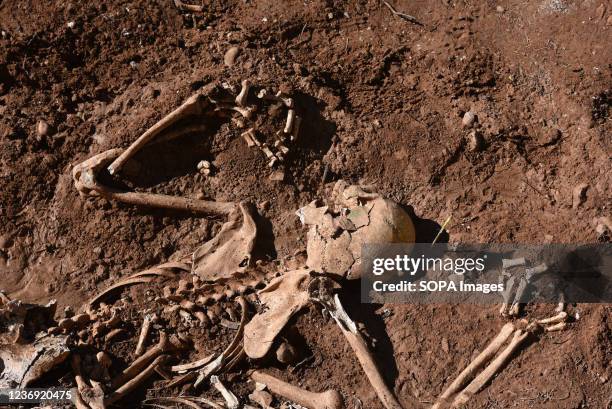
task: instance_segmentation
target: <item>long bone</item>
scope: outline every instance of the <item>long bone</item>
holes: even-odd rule
[[[339,392],[332,390],[328,390],[323,392],[317,393],[306,390],[290,384],[260,371],[255,371],[250,374],[251,379],[255,381],[266,385],[270,391],[300,405],[310,409],[344,409],[344,405],[342,397]]]
[[[186,117],[194,115],[201,115],[209,105],[208,101],[202,94],[195,94],[190,97],[180,106],[150,128],[144,133],[127,149],[115,159],[108,167],[108,171],[112,174],[119,172],[123,165],[141,149],[163,131],[178,121]]]
[[[142,371],[137,375],[108,396],[104,401],[105,405],[110,405],[126,396],[143,382],[156,372],[155,369],[160,365],[164,363],[168,357],[168,355],[161,355],[156,358]]]
[[[490,381],[501,368],[502,366],[506,364],[512,355],[520,346],[530,333],[517,328],[514,332],[511,340],[504,350],[494,359],[491,362],[471,383],[467,385],[455,399],[452,405],[453,408],[458,407],[464,404],[476,393],[481,390],[486,383]]]
[[[338,325],[355,353],[367,377],[383,405],[388,409],[402,409],[402,407],[392,391],[388,388],[364,339],[358,330],[355,322],[351,320],[341,303],[337,293],[332,294],[330,290],[333,285],[330,279],[322,278],[313,279],[310,286],[311,299],[319,303],[327,309]]]
[[[160,338],[158,344],[151,348],[138,358],[128,367],[114,379],[112,380],[111,385],[112,388],[117,388],[136,376],[146,366],[153,360],[168,351],[171,347],[166,334],[164,332],[160,332]]]
[[[498,334],[489,344],[458,376],[439,397],[437,402],[433,405],[431,409],[438,409],[443,402],[459,391],[469,380],[473,378],[477,371],[481,369],[497,352],[510,336],[514,332],[515,328],[512,323],[506,323]]]
[[[170,209],[194,213],[221,216],[228,216],[235,208],[235,204],[230,202],[219,202],[157,194],[135,192],[122,190],[102,185],[97,178],[100,171],[113,160],[121,157],[121,149],[110,149],[91,158],[75,166],[72,173],[76,188],[84,195],[98,195],[113,200],[140,206]]]

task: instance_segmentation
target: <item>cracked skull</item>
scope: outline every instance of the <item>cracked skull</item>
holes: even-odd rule
[[[361,253],[363,244],[410,243],[415,242],[415,229],[410,216],[399,204],[383,197],[364,186],[350,185],[343,181],[338,181],[334,187],[331,204],[319,205],[316,201],[298,210],[297,214],[303,224],[310,227],[307,236],[307,265],[315,271],[337,275],[349,279],[359,279],[361,275]]]

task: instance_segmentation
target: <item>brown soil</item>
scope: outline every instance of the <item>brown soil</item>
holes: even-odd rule
[[[236,85],[246,78],[256,85],[291,91],[306,116],[300,139],[287,161],[285,182],[272,181],[265,156],[247,147],[237,131],[223,124],[205,144],[190,140],[188,152],[176,141],[172,148],[137,157],[142,167],[133,180],[141,189],[191,197],[201,194],[216,200],[270,202],[263,214],[270,222],[268,259],[281,258],[305,247],[305,232],[292,212],[317,197],[325,168],[328,184],[340,178],[372,184],[383,194],[414,209],[421,219],[417,241],[429,242],[440,224],[451,214],[450,240],[460,242],[596,242],[593,218],[610,215],[612,128],[610,120],[612,3],[607,0],[467,1],[439,0],[394,1],[396,9],[415,16],[423,25],[403,20],[378,1],[209,1],[201,13],[179,12],[172,1],[115,0],[100,2],[0,1],[0,287],[12,298],[41,303],[52,298],[78,309],[90,296],[128,274],[187,254],[218,231],[218,221],[79,198],[69,173],[74,164],[111,147],[125,147],[195,91],[214,81]],[[359,305],[357,288],[348,287],[346,297],[350,314],[364,324],[388,381],[405,407],[427,406],[504,324],[495,307],[439,305]],[[581,317],[564,332],[546,335],[528,345],[467,407],[477,408],[609,408],[612,397],[612,323],[609,305],[576,305]],[[314,390],[336,388],[344,395],[348,408],[382,408],[336,325],[314,308],[296,318],[297,335],[313,358],[292,371],[279,367],[278,374]],[[483,138],[482,149],[471,150],[461,116],[469,109],[477,114],[475,127]],[[112,352],[129,362],[139,325],[126,326],[130,339]],[[202,345],[217,349],[231,331],[219,328],[214,334],[202,334]],[[223,379],[243,397],[250,389],[239,374],[245,366]],[[211,160],[218,171],[208,179],[197,172],[194,164],[203,159]],[[224,52],[233,45],[241,50],[233,66],[224,66]],[[130,291],[135,313],[148,302],[135,288]],[[573,189],[586,182],[585,200],[574,204]],[[51,132],[40,137],[36,130],[40,118],[49,123]],[[527,313],[545,315],[553,307],[533,306]]]

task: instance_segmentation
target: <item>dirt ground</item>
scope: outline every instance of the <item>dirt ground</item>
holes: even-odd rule
[[[294,213],[339,179],[372,184],[384,195],[414,209],[418,242],[430,242],[441,223],[452,214],[448,229],[450,242],[588,243],[600,240],[593,220],[610,215],[612,128],[610,117],[612,42],[612,2],[605,0],[462,1],[444,0],[395,0],[395,8],[416,18],[419,24],[398,17],[380,1],[293,1],[251,0],[205,1],[203,12],[180,12],[171,0],[114,0],[98,2],[0,0],[0,288],[11,297],[37,303],[56,298],[60,306],[78,309],[92,295],[127,275],[189,253],[219,230],[220,221],[81,198],[72,184],[71,167],[92,155],[114,147],[125,147],[196,91],[215,81],[238,87],[241,80],[291,93],[305,116],[300,137],[286,159],[284,181],[272,180],[265,155],[247,147],[238,130],[225,123],[205,139],[193,139],[137,158],[140,165],[131,181],[139,190],[177,195],[256,203],[270,223],[264,259],[282,258],[305,248],[305,232]],[[360,305],[357,287],[345,290],[349,311],[365,328],[387,380],[405,408],[428,406],[505,323],[494,306],[414,305]],[[572,305],[580,317],[563,332],[544,335],[524,348],[485,389],[468,402],[469,408],[610,408],[612,404],[612,309],[609,305]],[[382,408],[338,327],[313,307],[295,319],[296,334],[313,358],[295,369],[276,365],[275,373],[312,390],[337,389],[343,394],[347,408]],[[248,395],[243,366],[223,379],[242,396]],[[127,325],[128,339],[115,355],[128,361],[138,330]],[[207,177],[197,172],[196,162],[210,159],[217,172]],[[223,339],[224,330],[202,335],[209,346]],[[232,65],[224,64],[225,51],[234,46],[240,51]],[[477,114],[473,126],[464,127],[461,120],[467,110]],[[553,306],[529,306],[527,314],[547,314]],[[135,311],[146,306],[147,298],[133,293]],[[36,130],[40,119],[49,123],[49,131],[41,136]],[[482,143],[473,147],[470,132],[476,132]]]

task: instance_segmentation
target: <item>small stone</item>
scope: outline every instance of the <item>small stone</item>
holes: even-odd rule
[[[273,172],[270,174],[269,179],[273,181],[277,181],[281,182],[284,180],[285,176],[284,172],[281,170],[277,170]]]
[[[296,361],[297,354],[295,348],[287,342],[282,342],[278,348],[276,352],[276,356],[278,361],[283,364],[290,364]]]
[[[332,20],[334,18],[334,14],[330,12],[329,12],[327,16],[329,20]]]
[[[499,13],[503,13],[505,12],[505,8],[499,5],[496,7],[496,11]]]
[[[67,23],[67,27],[71,29],[74,29],[76,27],[76,23],[75,21],[71,21]]]
[[[582,183],[574,187],[573,192],[572,207],[573,209],[577,209],[586,199],[586,192],[588,189],[588,184],[584,183]]]
[[[474,152],[482,150],[484,143],[484,141],[481,134],[476,130],[474,130],[469,133],[468,138],[468,147],[470,151]]]
[[[11,247],[13,242],[11,238],[10,237],[6,235],[2,235],[1,237],[0,235],[0,250],[6,250]]]
[[[238,55],[240,51],[239,48],[234,46],[234,47],[229,48],[226,52],[224,56],[224,64],[228,67],[229,67],[233,66]]]
[[[49,131],[49,127],[48,123],[44,120],[43,121],[42,119],[38,121],[37,126],[37,132],[38,136],[44,136],[48,135]]]
[[[464,127],[468,127],[472,126],[476,119],[476,115],[472,112],[470,111],[466,111],[462,119],[462,123]]]

